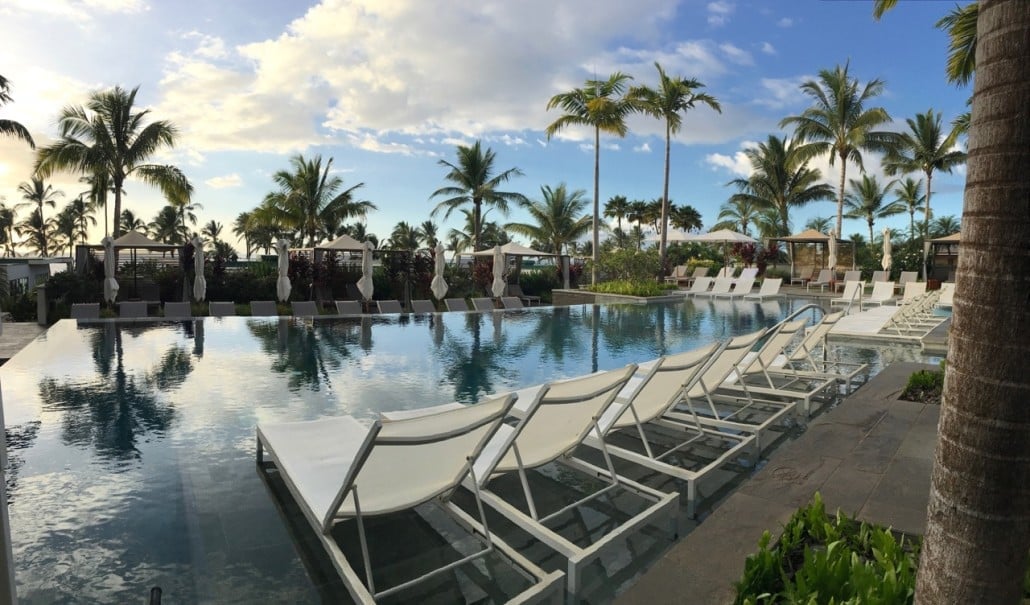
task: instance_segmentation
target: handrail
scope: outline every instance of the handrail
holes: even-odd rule
[[[794,319],[802,313],[810,309],[819,310],[825,317],[826,311],[819,304],[813,303],[808,303],[791,313],[769,329],[770,332],[778,328],[787,322]]]

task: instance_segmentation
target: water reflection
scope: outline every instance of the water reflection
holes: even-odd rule
[[[365,323],[368,318],[363,318],[358,322],[331,322],[315,324],[308,321],[282,318],[277,321],[247,320],[246,325],[270,360],[272,372],[288,375],[288,389],[294,392],[304,387],[317,392],[324,386],[330,388],[329,374],[342,366],[343,360],[351,356],[350,349],[355,346],[371,349],[371,327]]]
[[[453,385],[455,401],[470,403],[477,401],[485,394],[497,392],[499,379],[511,377],[515,371],[509,364],[505,363],[517,355],[516,351],[508,349],[509,340],[499,323],[492,323],[492,334],[490,338],[483,339],[484,313],[467,313],[463,316],[465,331],[461,334],[446,330],[441,351],[444,370],[443,375],[446,383]]]
[[[185,347],[175,343],[167,349],[153,368],[139,375],[126,370],[123,331],[138,337],[154,326],[137,324],[122,327],[115,323],[108,323],[89,337],[96,371],[93,380],[58,379],[48,376],[39,381],[38,390],[43,412],[60,412],[61,438],[66,444],[93,448],[102,459],[122,461],[140,459],[138,441],[149,436],[160,437],[169,429],[176,415],[175,409],[166,395],[180,386],[193,369],[193,360]],[[202,331],[193,334],[192,322],[186,322],[202,351]]]

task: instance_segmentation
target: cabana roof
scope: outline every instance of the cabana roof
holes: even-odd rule
[[[959,232],[946,236],[930,240],[930,243],[937,244],[957,244],[961,243],[960,232]]]
[[[349,235],[343,234],[330,242],[316,246],[316,249],[359,252],[364,250],[365,244],[358,241]]]
[[[535,250],[514,242],[510,242],[501,246],[502,254],[514,256],[554,256],[554,254]],[[493,256],[493,247],[473,253],[473,256]]]
[[[155,241],[136,231],[129,231],[114,240],[114,248],[131,248],[157,250],[176,249],[180,247],[172,244],[167,244]]]

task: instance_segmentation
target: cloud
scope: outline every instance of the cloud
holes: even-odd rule
[[[778,54],[774,46],[768,42],[763,42],[761,47],[761,51],[766,54],[773,55]]]
[[[735,5],[731,2],[724,0],[716,0],[707,4],[708,16],[708,24],[713,27],[720,27],[729,22],[729,15],[733,13],[735,9]]]
[[[739,65],[744,65],[746,66],[753,65],[753,59],[750,53],[739,48],[729,43],[724,43],[719,45],[719,49],[725,54],[730,61]]]
[[[777,20],[777,26],[783,28],[788,28],[792,26],[794,22],[793,19],[786,17]]]
[[[761,78],[760,82],[763,95],[759,98],[755,99],[754,103],[773,109],[780,109],[802,103],[806,99],[805,95],[801,92],[800,87],[805,81],[812,80],[813,76],[803,75],[790,78]]]
[[[632,151],[636,152],[645,153],[649,153],[652,151],[649,143],[645,142],[640,145],[632,147]]]
[[[212,188],[217,189],[240,187],[243,183],[242,179],[238,173],[232,173],[230,174],[221,176],[213,177],[204,181],[205,184]]]
[[[148,4],[140,0],[5,0],[2,12],[15,13],[36,13],[69,20],[85,25],[93,21],[94,17],[103,14],[134,14],[149,10]]]
[[[743,150],[757,146],[757,143],[753,141],[743,141],[740,146],[742,151],[738,151],[731,155],[727,155],[719,153],[713,153],[705,156],[705,162],[715,170],[721,169],[729,172],[738,177],[747,178],[752,174],[752,166],[747,156]]]

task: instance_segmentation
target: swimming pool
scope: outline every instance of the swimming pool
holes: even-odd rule
[[[806,301],[790,300],[770,303],[690,301],[676,304],[549,307],[522,311],[316,320],[236,317],[178,322],[59,322],[0,369],[9,454],[8,489],[18,592],[24,602],[141,602],[151,586],[161,586],[169,602],[309,602],[336,598],[340,588],[331,571],[318,567],[318,549],[287,528],[255,466],[255,426],[258,422],[300,420],[347,414],[368,420],[380,411],[421,407],[457,400],[471,403],[482,395],[639,362],[773,324]],[[864,348],[853,354],[878,366],[879,351]]]

